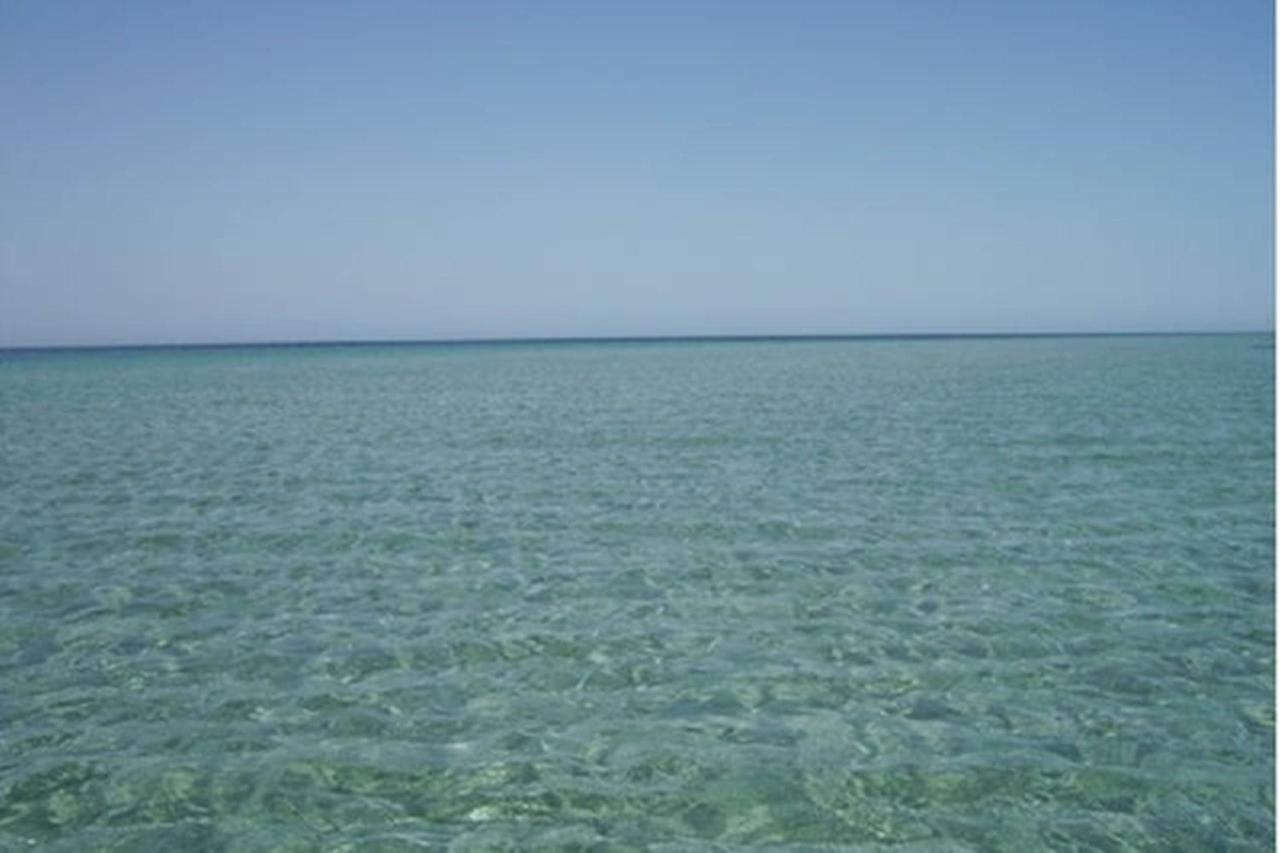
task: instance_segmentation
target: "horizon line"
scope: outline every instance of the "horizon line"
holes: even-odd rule
[[[1275,335],[1275,329],[1234,330],[1094,331],[980,332],[788,333],[663,334],[647,335],[619,335],[513,336],[442,338],[379,338],[166,342],[76,344],[34,344],[0,345],[0,352],[102,351],[164,349],[224,349],[247,348],[417,346],[443,346],[638,343],[670,343],[850,341],[1069,338]]]

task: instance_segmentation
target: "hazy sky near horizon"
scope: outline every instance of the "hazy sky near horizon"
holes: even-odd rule
[[[1273,6],[1264,0],[1028,0],[953,2],[573,2],[167,3],[6,2],[0,15],[0,345],[334,339],[687,334],[1271,329],[1273,322]]]

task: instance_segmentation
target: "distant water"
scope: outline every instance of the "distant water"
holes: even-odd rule
[[[1197,851],[1271,850],[1274,809],[1274,354],[1271,335],[786,342],[694,342],[0,353],[0,850],[796,849]]]

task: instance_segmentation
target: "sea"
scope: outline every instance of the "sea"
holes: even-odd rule
[[[330,851],[500,850],[1271,851],[1275,813],[1275,354],[1272,334],[1230,335],[575,341],[0,351],[0,850]]]

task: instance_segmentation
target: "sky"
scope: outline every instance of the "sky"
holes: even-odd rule
[[[1274,328],[1273,8],[1266,0],[936,0],[548,2],[94,2],[9,0],[0,14],[0,346],[320,340],[736,334],[841,334],[1082,331],[1267,330]]]

